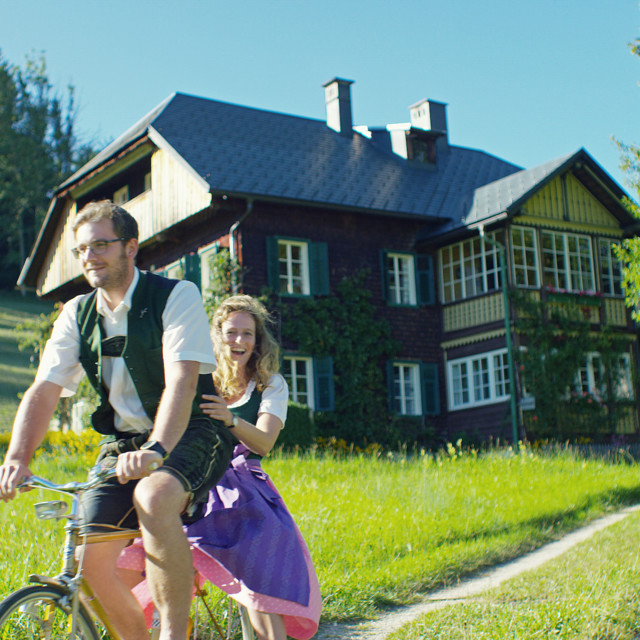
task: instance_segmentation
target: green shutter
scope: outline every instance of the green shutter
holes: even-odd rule
[[[390,413],[395,413],[394,400],[394,363],[390,360],[386,362],[387,385],[387,389],[388,409]]]
[[[382,250],[380,255],[381,269],[381,280],[382,298],[384,302],[389,302],[389,291],[388,258],[388,253],[386,250]]]
[[[424,305],[430,305],[435,304],[435,282],[432,255],[416,255],[416,261],[417,281],[416,286],[418,294],[418,303]]]
[[[332,411],[334,407],[333,361],[331,357],[324,357],[320,358],[314,358],[313,362],[314,380],[315,411]]]
[[[328,260],[328,247],[326,242],[310,242],[308,245],[310,282],[311,295],[327,295],[330,293]]]
[[[196,252],[185,255],[184,259],[185,271],[184,279],[188,280],[196,284],[201,289],[201,275],[200,258],[199,254]]]
[[[422,392],[423,414],[428,415],[438,415],[440,412],[440,405],[438,375],[438,367],[436,363],[421,363]]]
[[[278,240],[275,236],[266,237],[267,261],[267,274],[268,286],[276,293],[280,293],[279,263]]]

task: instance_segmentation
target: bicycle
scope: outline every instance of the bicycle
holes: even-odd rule
[[[66,520],[61,572],[53,577],[31,574],[28,580],[34,584],[20,588],[0,601],[0,640],[122,640],[84,578],[82,570],[83,551],[86,544],[140,537],[140,530],[125,530],[103,533],[83,533],[80,514],[82,494],[116,474],[111,468],[91,475],[86,482],[71,482],[56,484],[38,476],[32,476],[21,483],[20,488],[40,488],[63,494],[71,498],[71,507],[64,499],[35,504],[36,518],[40,520]],[[255,640],[246,610],[224,594],[219,600],[227,600],[226,611],[221,622],[215,615],[211,603],[207,601],[207,592],[196,585],[195,604],[192,608],[191,627],[188,638],[194,640],[220,638],[227,640],[236,639],[241,632],[243,640]],[[210,624],[200,622],[200,604],[210,619]]]

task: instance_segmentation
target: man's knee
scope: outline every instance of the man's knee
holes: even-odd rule
[[[137,485],[134,492],[134,504],[140,520],[149,516],[155,518],[175,517],[179,516],[185,506],[188,499],[188,495],[180,481],[168,472],[154,472],[149,476],[140,480]]]

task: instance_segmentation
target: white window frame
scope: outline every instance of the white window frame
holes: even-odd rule
[[[184,279],[185,271],[184,264],[182,260],[178,260],[171,263],[159,270],[165,277],[180,280]]]
[[[220,248],[217,242],[203,247],[198,250],[200,258],[201,282],[201,290],[203,293],[211,288],[211,269],[209,263],[209,258],[217,253]]]
[[[538,262],[538,247],[537,234],[535,229],[527,227],[511,227],[511,247],[514,276],[514,282],[517,287],[526,288],[538,289],[540,280]],[[518,251],[522,259],[518,260],[517,255]]]
[[[129,186],[125,185],[114,192],[113,196],[113,200],[114,204],[121,206],[122,205],[129,201]]]
[[[441,299],[445,304],[458,301],[500,289],[500,264],[499,247],[495,244],[477,236],[455,244],[444,247],[439,251],[441,294]],[[497,242],[496,232],[487,233],[487,237]]]
[[[467,357],[449,360],[447,364],[447,384],[449,409],[452,411],[503,402],[510,398],[509,387],[510,387],[507,349],[499,349]]]
[[[593,250],[591,238],[585,235],[545,230],[542,232],[542,279],[545,284],[558,289],[574,292],[596,291]],[[545,248],[545,241],[549,237],[552,241],[551,248]],[[545,257],[549,257],[553,264],[547,268]],[[582,252],[580,244],[586,244],[587,252]],[[578,247],[571,246],[574,242]],[[585,259],[589,264],[584,264]]]
[[[283,358],[285,365],[283,368],[283,374],[287,381],[289,388],[289,395],[290,401],[305,405],[314,411],[315,407],[315,396],[314,379],[313,360],[311,357],[301,356],[285,355]],[[299,390],[299,381],[303,378],[306,384],[307,391],[303,392]],[[293,368],[292,364],[302,364],[304,367],[304,373],[298,375],[297,366]],[[306,399],[302,399],[303,394],[307,395]]]
[[[600,270],[601,288],[602,293],[609,296],[620,297],[624,297],[623,286],[623,277],[624,267],[621,261],[617,257],[613,249],[613,245],[621,241],[604,238],[598,238],[598,243]]]
[[[408,305],[415,306],[417,302],[415,267],[415,256],[411,254],[388,252],[386,255],[386,272],[389,294],[389,303],[399,305]]]
[[[578,392],[583,393],[588,393],[601,400],[603,395],[601,386],[604,380],[605,371],[601,361],[600,353],[595,352],[587,353],[585,360],[582,364],[576,376],[576,387]],[[616,399],[633,399],[633,388],[631,372],[631,359],[629,353],[622,353],[620,356],[622,368],[622,374],[621,379],[617,381],[616,390]]]
[[[278,247],[278,270],[280,287],[278,292],[293,295],[310,295],[311,291],[310,282],[309,257],[308,243],[303,241],[298,241],[282,239],[278,239],[277,243]],[[295,250],[299,250],[299,256],[294,256]],[[281,255],[283,248],[285,256]]]
[[[401,415],[422,415],[422,400],[420,367],[420,363],[393,362],[393,382],[392,380],[393,390],[392,404],[395,412]]]

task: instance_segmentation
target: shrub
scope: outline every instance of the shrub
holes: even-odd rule
[[[286,423],[277,440],[277,445],[286,450],[297,448],[308,448],[315,443],[316,435],[316,427],[311,415],[309,407],[297,403],[289,402]]]

